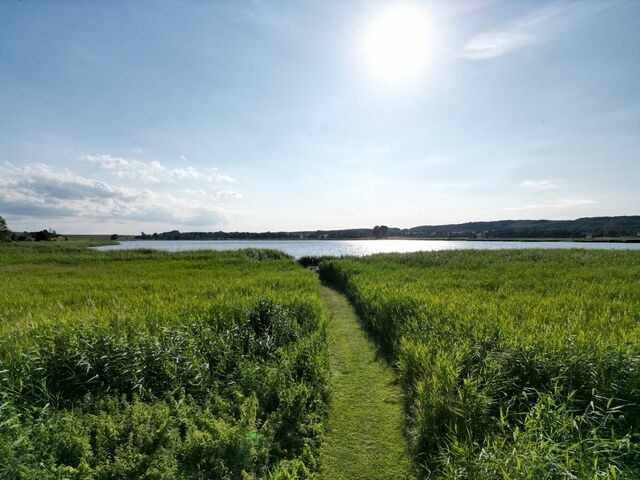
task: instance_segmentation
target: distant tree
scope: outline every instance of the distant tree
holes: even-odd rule
[[[11,233],[6,224],[6,222],[3,217],[0,216],[0,241],[10,241],[11,239]]]
[[[381,226],[375,226],[373,229],[373,234],[375,238],[379,239],[386,238],[388,235],[388,227],[383,225]]]
[[[35,233],[35,240],[38,241],[46,241],[50,240],[51,236],[51,235],[46,229]]]
[[[112,234],[110,237],[111,240],[115,240],[114,241],[119,239],[119,235],[117,234]]]

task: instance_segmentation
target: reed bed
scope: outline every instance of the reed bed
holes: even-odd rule
[[[197,479],[308,478],[316,471],[318,449],[323,437],[329,378],[326,344],[326,312],[316,277],[279,252],[269,251],[163,253],[151,250],[99,252],[72,245],[4,246],[0,248],[0,479]]]
[[[405,395],[408,436],[416,464],[425,478],[452,479],[640,479],[640,252],[565,250],[523,250],[519,251],[461,251],[376,255],[371,257],[324,260],[320,265],[321,279],[342,289],[354,304],[383,351],[395,363]]]

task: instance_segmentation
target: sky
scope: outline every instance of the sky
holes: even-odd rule
[[[588,216],[640,214],[640,1],[567,2],[464,0],[454,2],[404,1],[109,1],[5,0],[0,3],[0,213],[13,231],[50,229],[63,233],[129,233],[171,231],[266,231],[353,228],[384,224],[397,227],[503,219],[570,219]]]

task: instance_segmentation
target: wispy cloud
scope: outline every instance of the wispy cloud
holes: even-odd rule
[[[532,204],[521,206],[505,207],[505,210],[514,211],[544,209],[550,208],[559,209],[575,207],[593,204],[597,203],[593,199],[575,198],[565,198],[563,199],[558,199],[550,203],[540,204]]]
[[[176,169],[171,171],[170,174],[173,178],[180,179],[193,179],[200,178],[202,175],[193,167],[188,167],[181,169]]]
[[[567,199],[560,199],[555,203],[550,206],[557,208],[565,208],[592,204],[597,203],[593,200],[589,199],[580,199],[571,198]]]
[[[91,155],[83,155],[80,159],[98,164],[104,169],[112,171],[118,178],[126,178],[139,179],[151,181],[158,181],[160,178],[160,173],[165,169],[158,161],[145,162],[127,159],[109,154],[95,154]]]
[[[209,168],[204,171],[199,170],[193,166],[189,166],[168,171],[160,162],[156,161],[145,162],[133,159],[129,159],[109,154],[89,154],[81,156],[81,160],[91,162],[99,165],[102,169],[110,171],[114,175],[119,178],[125,178],[155,182],[162,180],[198,180],[210,182],[224,182],[231,183],[236,182],[234,178],[228,175],[219,173],[216,168]],[[183,162],[187,160],[185,156],[181,154],[180,158]]]
[[[195,168],[190,166],[185,168],[175,169],[170,172],[170,176],[177,180],[192,179],[199,179],[213,182],[220,181],[230,183],[235,182],[235,179],[231,176],[218,173],[216,168],[208,168],[206,172],[202,172]]]
[[[556,33],[574,27],[582,22],[592,19],[603,10],[616,6],[619,2],[574,2],[576,3],[553,4],[538,10],[529,15],[517,19],[507,24],[495,29],[481,33],[469,39],[465,45],[463,51],[459,56],[463,58],[477,60],[495,58],[510,52],[542,41]]]
[[[241,194],[234,191],[224,190],[222,191],[217,191],[212,193],[212,196],[217,199],[238,199],[243,198]]]
[[[540,190],[548,190],[557,189],[560,187],[556,184],[555,184],[548,180],[541,180],[537,181],[533,180],[528,180],[521,183],[522,186],[533,189]]]
[[[483,59],[497,57],[502,55],[512,50],[526,46],[535,42],[535,37],[524,32],[516,31],[505,31],[503,32],[492,32],[479,35],[469,40],[461,57],[469,59]]]
[[[203,189],[184,189],[183,192],[189,196],[193,196],[206,197],[212,199],[238,199],[243,198],[241,194],[237,192],[228,190],[213,191],[209,192]]]

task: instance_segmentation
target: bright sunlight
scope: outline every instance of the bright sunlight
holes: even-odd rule
[[[382,10],[375,13],[365,29],[361,46],[365,61],[368,68],[377,81],[392,87],[405,85],[420,78],[428,61],[431,48],[431,33],[427,11],[422,5],[411,3],[400,3],[388,6]]]

